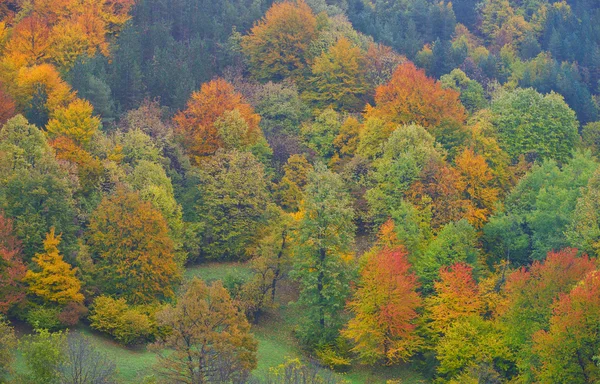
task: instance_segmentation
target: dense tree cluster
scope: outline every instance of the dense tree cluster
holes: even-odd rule
[[[332,371],[408,364],[428,380],[441,383],[594,383],[600,380],[598,331],[600,314],[600,160],[600,26],[600,7],[595,1],[421,0],[224,0],[0,0],[0,383],[114,383],[120,376],[109,356],[99,353],[80,330],[90,328],[125,346],[146,346],[158,359],[140,383],[338,383]],[[253,375],[261,357],[252,329],[264,321],[280,321],[281,306],[299,315],[285,320],[287,337],[319,367],[292,358],[261,376]],[[206,264],[247,266],[248,276],[210,281],[190,277],[195,267]],[[15,333],[12,322],[25,322],[33,331]]]

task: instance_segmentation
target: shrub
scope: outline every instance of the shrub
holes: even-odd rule
[[[92,313],[89,317],[91,323],[91,327],[100,331],[108,333],[121,343],[128,345],[149,341],[154,341],[157,332],[157,328],[153,317],[148,310],[141,307],[129,306],[124,299],[115,299],[105,296],[100,296],[94,302]]]
[[[33,307],[26,315],[26,319],[27,323],[31,325],[34,329],[45,330],[52,332],[65,328],[59,319],[59,317],[61,310],[59,307],[54,307],[52,308],[40,306],[38,307]]]
[[[68,327],[73,326],[79,323],[80,319],[85,316],[88,312],[87,308],[81,303],[71,302],[66,305],[60,312],[57,317],[58,321],[63,325]]]

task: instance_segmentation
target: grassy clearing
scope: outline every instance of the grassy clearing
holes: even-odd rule
[[[296,300],[294,286],[284,285],[279,290],[277,297],[277,307],[262,315],[252,330],[258,342],[258,368],[252,373],[262,379],[269,371],[269,367],[274,367],[284,363],[289,358],[303,358],[303,352],[292,334],[297,320],[301,315],[300,311],[289,303]],[[151,370],[157,359],[156,354],[145,347],[126,348],[116,343],[106,336],[92,330],[86,326],[82,326],[70,331],[81,333],[90,337],[91,341],[99,351],[108,355],[117,365],[119,380],[125,384],[139,384],[143,378],[151,374]],[[401,379],[402,384],[414,384],[427,382],[422,377],[406,366],[387,368],[355,367],[350,372],[338,375],[353,384],[378,383],[384,383],[388,380]],[[230,278],[247,278],[251,276],[251,271],[247,265],[240,263],[211,263],[188,268],[184,275],[186,280],[198,277],[210,282]],[[25,368],[22,357],[17,355],[16,372],[22,372]],[[23,330],[18,333],[28,332]]]
[[[248,265],[243,263],[229,262],[231,263],[210,263],[192,266],[186,269],[184,273],[184,280],[190,280],[196,277],[200,278],[208,282],[219,280],[224,280],[228,278],[247,278],[251,277],[252,273]]]

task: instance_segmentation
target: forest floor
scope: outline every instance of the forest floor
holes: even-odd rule
[[[303,353],[293,334],[293,330],[299,315],[297,308],[289,303],[295,300],[291,286],[282,286],[277,295],[277,307],[261,315],[257,324],[253,325],[252,331],[258,341],[258,368],[252,373],[257,377],[263,377],[268,373],[270,368],[282,364],[289,358],[303,358]],[[103,334],[90,329],[88,326],[83,325],[70,331],[84,334],[90,337],[91,341],[99,351],[106,354],[116,363],[118,371],[118,378],[125,384],[136,384],[141,383],[144,377],[148,376],[157,360],[156,354],[143,346],[128,348],[122,346]],[[422,377],[408,366],[388,367],[353,367],[349,372],[338,375],[352,384],[384,383],[388,380],[399,380],[403,384],[414,384],[427,382]],[[240,263],[211,263],[189,268],[185,273],[186,280],[197,276],[209,282],[217,280],[234,281],[251,275],[247,265]],[[23,371],[25,367],[21,356],[17,356],[16,371]],[[23,334],[30,330],[20,324],[17,328],[17,333]]]

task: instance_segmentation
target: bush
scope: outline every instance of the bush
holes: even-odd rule
[[[34,329],[43,330],[47,330],[53,332],[65,328],[59,319],[61,311],[60,307],[53,307],[53,308],[38,306],[40,307],[34,307],[28,311],[26,315],[26,319],[27,323],[31,325]]]
[[[339,350],[339,348],[329,345],[318,349],[315,352],[317,358],[322,365],[326,366],[335,371],[340,372],[344,372],[348,371],[351,367],[351,359],[345,356],[344,352]]]
[[[129,306],[124,299],[115,299],[105,296],[100,296],[94,302],[92,313],[89,317],[91,323],[91,327],[100,331],[108,333],[121,343],[128,345],[150,341],[154,341],[158,330],[153,317],[149,310],[141,307]]]
[[[284,364],[271,368],[268,375],[263,381],[255,378],[249,382],[253,384],[296,384],[300,383],[307,384],[347,384],[347,381],[336,378],[334,374],[330,371],[324,370],[313,364],[305,365],[298,359],[289,359]]]
[[[78,324],[81,318],[87,315],[88,311],[86,307],[81,303],[71,302],[66,305],[60,312],[57,317],[60,323],[65,326],[69,327]]]

